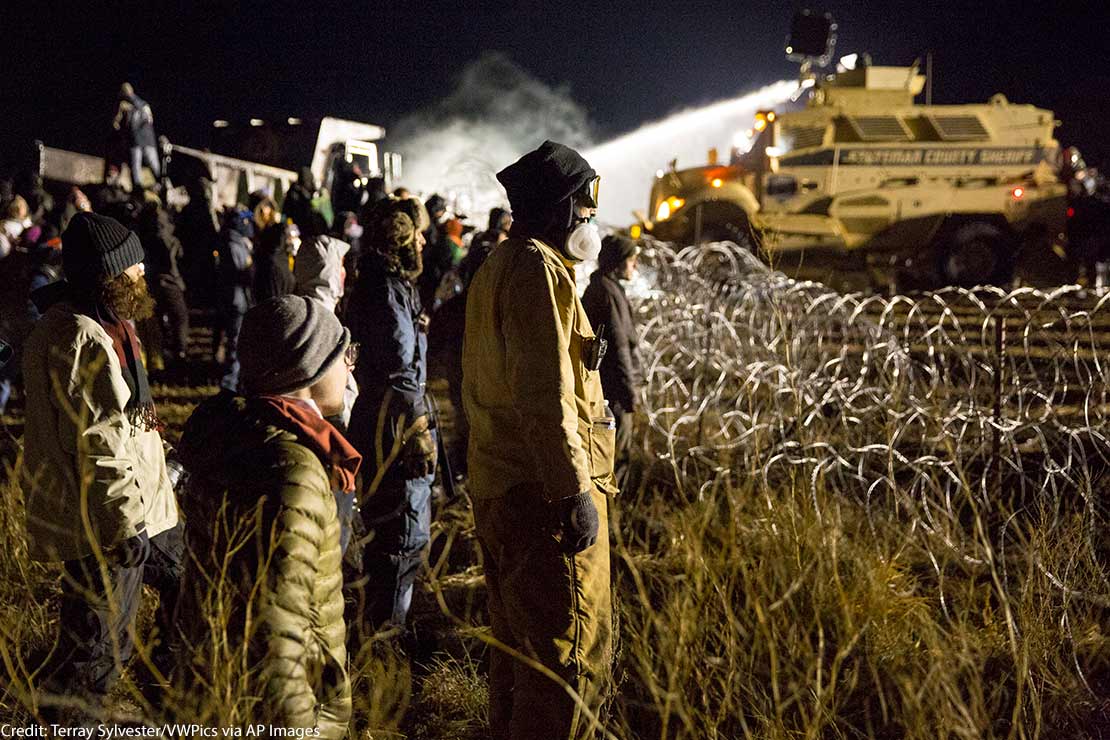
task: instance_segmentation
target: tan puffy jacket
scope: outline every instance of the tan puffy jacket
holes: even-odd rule
[[[51,306],[35,326],[24,347],[23,372],[26,397],[26,419],[21,483],[26,503],[27,525],[30,555],[37,560],[73,560],[108,548],[134,535],[144,523],[149,536],[154,536],[177,525],[177,506],[167,473],[162,441],[157,431],[146,431],[132,424],[124,410],[131,395],[110,337],[98,323],[62,302]]]
[[[511,238],[498,245],[475,275],[468,294],[463,355],[463,400],[470,426],[468,461],[471,494],[479,498],[497,498],[519,483],[540,482],[548,502],[568,497],[597,488],[605,493],[616,493],[613,473],[615,433],[606,411],[599,373],[583,364],[583,349],[595,336],[576,291],[573,269],[555,250],[540,241]]]
[[[187,422],[180,446],[180,454],[191,479],[181,501],[186,517],[187,561],[178,620],[186,645],[192,645],[194,671],[209,671],[212,660],[246,655],[249,682],[261,702],[250,716],[287,728],[319,729],[321,738],[342,738],[351,716],[351,697],[347,669],[339,520],[327,473],[317,455],[299,442],[296,434],[273,409],[225,392],[201,404]],[[215,596],[226,608],[220,622],[230,644],[230,653],[212,655],[209,622],[204,601]]]

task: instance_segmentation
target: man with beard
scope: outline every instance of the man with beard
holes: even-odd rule
[[[76,695],[95,710],[108,692],[133,650],[131,631],[144,580],[162,592],[162,619],[170,614],[180,570],[181,544],[177,507],[167,468],[156,414],[138,340],[129,321],[149,317],[154,307],[142,274],[143,249],[137,236],[112,218],[90,213],[77,213],[62,236],[62,259],[65,279],[36,291],[32,297],[43,314],[27,341],[23,364],[26,398],[25,453],[20,479],[25,498],[28,547],[33,560],[62,562],[61,636],[39,685],[53,694]]]

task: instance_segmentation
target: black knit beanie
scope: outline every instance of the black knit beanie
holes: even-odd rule
[[[536,227],[556,205],[568,199],[584,185],[596,176],[596,172],[582,156],[567,146],[549,140],[498,173],[496,178],[505,188],[514,217],[518,222]]]
[[[350,341],[349,331],[343,327],[335,314],[316,301],[302,296],[287,295],[266,300],[249,310],[244,317],[238,343],[241,387],[244,395],[285,394],[311,386],[321,380],[334,363],[341,359]]]
[[[130,267],[143,261],[144,251],[137,235],[113,218],[89,212],[79,212],[72,217],[62,236],[62,254],[63,270],[68,283],[84,288],[93,288],[105,279],[117,277]]]

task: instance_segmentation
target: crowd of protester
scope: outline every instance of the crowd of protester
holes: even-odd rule
[[[108,183],[54,202],[37,177],[0,182],[0,334],[15,352],[0,374],[0,411],[21,384],[26,422],[21,476],[32,557],[62,563],[61,640],[41,673],[42,717],[74,717],[70,705],[49,698],[82,696],[85,713],[101,705],[133,650],[132,625],[144,582],[160,592],[158,670],[150,694],[172,681],[187,685],[220,658],[204,648],[216,589],[226,607],[224,627],[245,648],[260,700],[256,714],[285,726],[319,728],[322,737],[343,737],[352,708],[346,658],[368,635],[406,627],[431,524],[433,484],[468,482],[484,558],[493,634],[502,644],[535,658],[585,700],[575,702],[559,684],[505,652],[494,651],[491,666],[491,723],[497,738],[586,737],[592,733],[581,707],[598,707],[612,647],[606,502],[627,462],[638,381],[633,314],[621,283],[635,271],[637,243],[623,236],[600,237],[594,224],[596,174],[576,152],[550,141],[498,174],[513,209],[495,208],[479,233],[438,194],[422,202],[404,190],[331,200],[343,210],[320,209],[320,191],[307,168],[281,203],[266,192],[216,213],[203,182],[189,186],[190,204],[172,213],[140,171],[161,175],[149,106],[124,86],[114,128],[126,134],[133,188]],[[165,442],[150,388],[156,382],[217,384],[221,390],[194,410],[175,451]],[[456,433],[444,440],[427,386],[430,353],[447,381]],[[189,349],[190,319],[212,324],[212,347]],[[576,295],[574,270],[584,260],[599,265],[582,300]]]

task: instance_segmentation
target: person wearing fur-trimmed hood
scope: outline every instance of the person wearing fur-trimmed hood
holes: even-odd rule
[[[348,435],[365,460],[361,518],[371,536],[364,552],[363,564],[366,580],[358,610],[364,626],[404,625],[411,605],[414,584],[423,551],[430,539],[430,499],[436,459],[436,445],[432,420],[425,399],[427,338],[426,321],[415,283],[421,272],[422,232],[429,223],[423,206],[415,199],[389,198],[367,208],[359,221],[364,225],[362,261],[347,316],[353,339],[362,346],[355,372],[360,394],[351,413]]]

